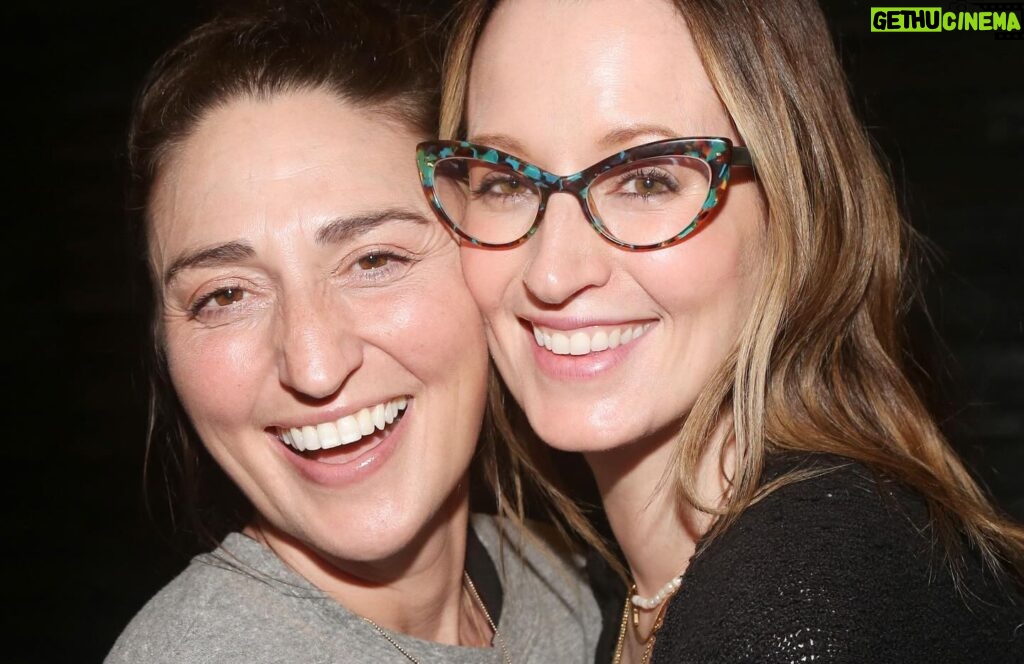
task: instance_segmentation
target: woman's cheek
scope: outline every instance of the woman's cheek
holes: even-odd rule
[[[369,332],[368,337],[379,339],[382,346],[394,349],[394,355],[417,362],[457,358],[463,354],[466,348],[483,347],[479,340],[483,338],[483,323],[478,309],[465,285],[456,264],[451,269],[432,274],[426,287],[416,281],[410,281],[405,288],[391,292],[377,304],[378,312],[374,318],[377,322]],[[437,361],[437,366],[443,368],[444,364]]]
[[[207,419],[231,419],[232,411],[238,410],[241,416],[245,408],[238,408],[244,403],[251,403],[245,398],[258,386],[262,340],[253,334],[227,334],[222,330],[205,330],[200,333],[177,339],[169,339],[167,352],[168,368],[174,386],[198,427]]]
[[[491,320],[501,313],[503,306],[510,306],[504,300],[504,295],[513,279],[520,262],[520,254],[524,253],[519,248],[498,252],[467,248],[461,251],[462,272],[470,294],[484,317]]]

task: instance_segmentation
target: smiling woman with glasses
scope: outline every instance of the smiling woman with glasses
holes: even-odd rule
[[[484,316],[491,357],[503,381],[490,395],[512,458],[507,469],[539,469],[551,499],[581,538],[603,546],[558,477],[559,464],[544,460],[523,423],[552,448],[581,454],[592,472],[625,570],[626,586],[604,607],[615,663],[858,662],[1024,662],[1024,609],[1016,592],[1024,575],[1024,530],[993,507],[942,435],[907,377],[902,324],[910,237],[885,168],[851,106],[823,15],[814,0],[464,0],[447,56],[440,142],[420,143],[417,162],[426,197],[460,242],[463,274]]]

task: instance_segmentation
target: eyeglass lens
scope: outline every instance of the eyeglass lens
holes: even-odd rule
[[[636,245],[656,244],[673,238],[689,226],[699,213],[708,195],[711,179],[710,168],[704,160],[686,156],[662,156],[625,163],[601,174],[592,181],[586,192],[586,201],[590,214],[607,234],[624,243]],[[522,237],[534,225],[541,202],[541,192],[533,181],[508,167],[470,158],[453,157],[438,161],[434,174],[434,190],[438,201],[448,218],[466,234],[482,242],[493,244],[511,243]]]

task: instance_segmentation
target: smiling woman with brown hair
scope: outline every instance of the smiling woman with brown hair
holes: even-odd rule
[[[510,521],[469,514],[469,471],[486,406],[487,354],[482,321],[460,275],[458,249],[431,215],[408,157],[435,125],[437,77],[425,21],[387,9],[385,2],[263,3],[203,24],[157,63],[141,96],[131,126],[129,153],[156,304],[153,329],[161,381],[154,412],[167,441],[185,480],[204,482],[220,473],[242,493],[242,511],[227,515],[230,531],[213,552],[199,556],[139,613],[114,646],[108,662],[590,662],[599,621],[596,607],[575,566]]]
[[[616,659],[626,662],[953,661],[1018,662],[1024,660],[1024,613],[1012,587],[1024,577],[1024,530],[994,509],[937,429],[902,369],[901,313],[906,295],[904,269],[911,233],[901,219],[891,183],[850,105],[823,16],[814,1],[617,0],[465,0],[447,61],[440,141],[420,145],[420,175],[436,211],[463,242],[462,263],[468,286],[485,316],[492,357],[514,402],[495,389],[492,403],[522,412],[545,443],[586,457],[634,584],[621,615]],[[552,479],[549,492],[571,525],[594,539],[575,506]],[[510,435],[513,465],[542,468],[529,448]]]

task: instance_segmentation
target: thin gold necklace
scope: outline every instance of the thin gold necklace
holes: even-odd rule
[[[494,639],[497,640],[502,651],[505,664],[511,664],[511,660],[507,645],[490,615],[477,590],[468,572],[464,572],[464,578],[468,586],[473,597],[480,608],[488,624],[491,628],[494,635]]]
[[[472,597],[481,610],[485,618],[501,648],[505,664],[512,664],[508,649],[504,639],[498,630],[485,605],[479,595],[468,573],[464,571],[464,581],[469,590]],[[370,625],[377,633],[387,641],[407,659],[414,664],[422,664],[419,660],[414,657],[374,621],[369,618],[362,617],[363,621]]]
[[[638,641],[644,648],[639,664],[649,664],[652,655],[657,633],[663,624],[669,601],[677,588],[667,595],[662,601],[650,632],[646,637],[641,637],[639,630],[639,618],[636,607],[631,600],[636,591],[635,582],[626,596],[617,643],[612,664],[621,664],[626,636],[629,624],[632,623]]]

